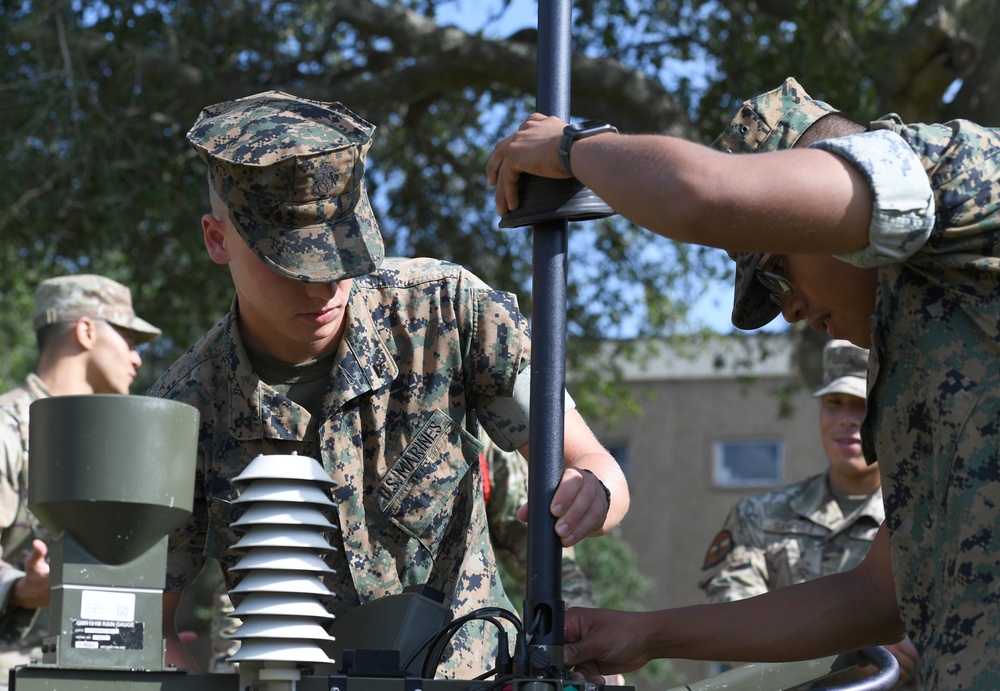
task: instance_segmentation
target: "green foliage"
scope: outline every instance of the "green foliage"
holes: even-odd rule
[[[204,105],[273,88],[324,100],[340,100],[378,126],[367,179],[390,253],[439,256],[471,267],[488,282],[519,293],[524,311],[531,314],[531,231],[499,229],[482,169],[493,144],[535,107],[535,16],[513,16],[525,6],[508,0],[489,2],[483,27],[462,32],[434,21],[464,6],[455,0],[350,0],[246,3],[229,0],[143,2],[50,0],[40,3],[0,3],[0,28],[6,40],[0,63],[3,166],[0,173],[0,236],[3,358],[0,385],[8,387],[25,375],[35,359],[31,330],[25,326],[33,287],[43,277],[77,271],[103,272],[132,286],[139,312],[153,316],[166,335],[147,350],[138,390],[223,315],[232,297],[227,270],[209,262],[199,238],[199,217],[207,209],[203,169],[183,136]],[[893,62],[893,47],[923,45],[922,59],[959,78],[975,67],[986,75],[992,55],[975,49],[979,29],[970,2],[956,13],[949,4],[900,0],[828,1],[579,0],[573,4],[572,39],[575,53],[593,59],[574,63],[571,107],[575,116],[606,117],[629,131],[660,131],[710,141],[738,101],[796,73],[812,92],[863,118],[875,114],[925,72],[906,72]],[[728,260],[718,251],[676,246],[616,218],[570,226],[569,239],[570,365],[593,353],[592,344],[609,337],[671,337],[694,328],[690,305],[708,282],[729,272]],[[940,101],[943,89],[932,79],[929,99]],[[960,65],[955,46],[971,46]],[[579,376],[601,387],[592,371]]]
[[[879,96],[879,71],[884,69],[890,44],[887,37],[899,29],[909,1],[877,0],[873,2],[810,2],[806,0],[769,4],[781,6],[781,13],[755,12],[751,3],[723,3],[722,11],[707,12],[708,7],[719,7],[716,3],[692,2],[705,17],[700,33],[705,51],[716,58],[716,68],[720,76],[704,94],[703,103],[711,106],[700,108],[709,138],[724,126],[730,112],[747,96],[772,88],[784,75],[795,75],[813,96],[835,104],[857,120],[864,122],[882,114],[883,102]],[[715,104],[725,106],[721,112]]]
[[[585,539],[576,546],[576,554],[579,564],[594,586],[596,598],[601,607],[613,609],[635,609],[639,607],[643,597],[653,585],[653,580],[637,571],[635,564],[635,559],[630,547],[620,536],[620,529],[616,529],[606,536]]]

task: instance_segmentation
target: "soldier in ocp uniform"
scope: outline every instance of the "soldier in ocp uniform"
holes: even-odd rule
[[[852,569],[863,560],[884,517],[878,465],[866,463],[861,448],[860,428],[865,414],[867,351],[843,340],[827,341],[823,351],[823,385],[812,394],[820,399],[820,432],[828,464],[826,471],[782,488],[743,499],[735,505],[705,555],[698,586],[706,593],[709,602],[727,602],[752,597],[772,590]],[[910,680],[916,668],[917,654],[909,639],[887,647],[900,664],[900,681]]]
[[[737,264],[733,324],[746,330],[762,327],[779,314],[869,349],[867,412],[861,435],[865,458],[879,463],[886,518],[864,561],[855,569],[740,601],[641,615],[614,615],[597,610],[571,610],[567,615],[566,661],[597,677],[600,669],[622,671],[654,656],[771,661],[787,655],[814,657],[856,646],[895,642],[908,634],[918,650],[925,689],[1000,688],[1000,443],[1000,131],[960,119],[941,124],[907,124],[893,113],[863,126],[811,96],[791,77],[777,88],[743,102],[713,148],[663,135],[626,135],[590,122],[577,127],[536,113],[496,146],[486,166],[501,215],[517,207],[519,174],[576,178],[630,220],[672,239],[727,249]],[[809,620],[807,632],[788,618]]]
[[[176,638],[173,616],[181,593],[211,556],[221,563],[229,590],[236,584],[232,501],[240,495],[231,481],[258,454],[300,454],[319,460],[336,484],[335,549],[326,556],[334,572],[326,584],[336,596],[328,605],[333,615],[422,583],[441,591],[456,617],[487,605],[512,608],[502,588],[488,534],[479,461],[481,428],[502,447],[527,453],[530,343],[528,326],[512,294],[493,289],[463,267],[433,259],[384,259],[383,242],[364,187],[365,159],[375,128],[341,105],[304,99],[280,92],[269,92],[205,107],[187,137],[208,169],[211,212],[202,217],[203,238],[212,261],[229,267],[236,293],[230,312],[162,376],[149,394],[189,403],[201,413],[193,516],[170,538],[164,624],[170,660],[185,668],[195,664]],[[565,415],[565,470],[551,505],[558,535],[566,546],[617,525],[628,507],[628,489],[621,470],[569,403]],[[468,678],[493,667],[497,636],[486,622],[468,624],[453,638],[439,674]]]
[[[28,511],[29,406],[32,402],[53,395],[126,394],[142,362],[136,347],[160,335],[160,330],[135,315],[129,288],[102,275],[80,274],[46,279],[37,286],[33,322],[39,350],[37,373],[30,373],[22,386],[0,395],[0,542],[4,562],[0,567],[0,686],[6,688],[9,669],[41,657],[38,647],[48,627],[49,571],[46,561],[48,533]]]

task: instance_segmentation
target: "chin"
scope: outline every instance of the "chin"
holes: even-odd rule
[[[871,346],[871,332],[867,325],[863,329],[859,329],[844,333],[840,329],[832,327],[828,327],[827,334],[830,338],[847,340],[856,346],[867,349]]]
[[[850,336],[844,338],[856,346],[866,349],[870,348],[871,344],[871,337],[870,333],[866,333],[862,336]]]

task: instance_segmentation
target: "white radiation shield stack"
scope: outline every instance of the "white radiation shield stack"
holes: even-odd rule
[[[333,618],[323,603],[334,595],[324,584],[324,577],[333,572],[323,559],[324,554],[334,549],[324,534],[337,528],[326,516],[337,507],[329,492],[334,483],[315,458],[293,455],[258,455],[233,482],[244,489],[234,504],[244,505],[242,515],[230,526],[247,531],[231,549],[246,553],[231,571],[245,574],[240,583],[228,593],[237,605],[232,614],[243,623],[230,637],[240,641],[240,649],[228,659],[239,664],[241,688],[263,683],[271,689],[294,689],[303,667],[335,663],[324,651],[324,645],[334,641],[324,628]]]

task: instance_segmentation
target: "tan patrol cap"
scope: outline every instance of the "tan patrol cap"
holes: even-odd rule
[[[73,322],[82,317],[104,320],[113,325],[133,332],[135,343],[150,341],[161,334],[161,330],[136,316],[132,304],[130,289],[114,280],[95,274],[77,274],[47,279],[41,282],[36,290],[33,326],[36,331],[56,323]]]
[[[830,394],[840,393],[866,399],[867,391],[867,365],[869,350],[858,347],[846,340],[831,340],[825,346],[823,352],[823,385],[812,394],[815,398]]]

